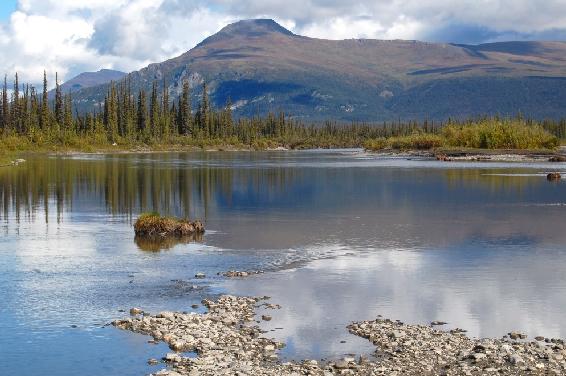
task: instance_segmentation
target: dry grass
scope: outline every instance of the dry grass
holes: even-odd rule
[[[502,119],[492,118],[475,122],[456,124],[450,124],[444,127],[439,134],[426,133],[419,131],[403,136],[384,138],[368,139],[363,146],[368,150],[376,151],[385,149],[402,150],[424,150],[437,149],[442,147],[487,150],[554,150],[560,145],[558,138],[547,131],[539,124],[530,124],[520,119]]]
[[[410,135],[386,138],[380,138],[367,140],[364,144],[364,147],[368,150],[375,151],[387,149],[402,150],[427,150],[437,148],[443,145],[444,139],[440,136],[434,134],[420,133],[415,133]]]
[[[163,217],[156,213],[145,213],[140,216],[134,225],[134,230],[137,237],[156,237],[177,236],[181,237],[196,234],[202,234],[205,230],[203,224],[199,221],[190,222],[189,220],[170,217]]]

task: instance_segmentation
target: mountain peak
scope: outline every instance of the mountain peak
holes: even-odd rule
[[[272,19],[250,19],[248,20],[242,20],[228,25],[221,30],[220,33],[237,34],[243,34],[247,36],[260,36],[271,33],[278,33],[291,36],[293,33],[280,25]]]
[[[61,87],[63,92],[74,92],[79,90],[85,88],[96,86],[107,83],[113,81],[117,81],[121,79],[128,74],[116,70],[108,69],[101,69],[96,72],[84,72],[74,77],[63,83]]]
[[[228,25],[223,28],[217,33],[209,37],[199,44],[199,46],[212,42],[238,37],[261,37],[269,35],[278,34],[289,36],[295,36],[292,32],[278,24],[278,23],[271,19],[249,19],[247,20],[242,20]]]

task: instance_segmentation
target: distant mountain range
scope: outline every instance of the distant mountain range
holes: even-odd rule
[[[180,94],[183,80],[189,80],[193,91],[193,102],[197,103],[204,79],[209,85],[211,98],[216,106],[222,107],[230,100],[236,115],[251,115],[281,110],[292,116],[309,121],[330,120],[353,121],[368,121],[459,118],[488,114],[514,115],[518,113],[539,118],[557,118],[566,116],[566,42],[506,42],[476,45],[463,45],[420,42],[416,41],[355,39],[338,41],[318,39],[296,35],[271,20],[261,19],[241,21],[227,26],[179,57],[149,66],[128,75],[134,89],[144,88],[149,91],[153,82],[157,82],[160,89],[165,81],[174,99]],[[82,75],[64,84],[78,90],[73,96],[76,104],[84,111],[102,102],[110,80],[122,79],[122,72],[100,71],[95,79]]]
[[[82,73],[75,77],[63,83],[61,87],[63,93],[76,92],[82,89],[101,85],[106,84],[112,81],[116,81],[120,80],[128,74],[123,72],[107,69],[102,69],[97,72],[88,72]]]

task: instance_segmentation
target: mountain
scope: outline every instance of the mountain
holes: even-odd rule
[[[128,74],[123,72],[107,69],[102,69],[97,72],[86,72],[82,73],[75,77],[63,83],[61,87],[63,93],[75,92],[80,90],[86,88],[103,85],[108,83],[112,81],[116,81],[120,80]]]
[[[129,74],[128,78],[135,91],[141,87],[149,91],[153,82],[167,82],[173,98],[179,95],[184,80],[188,79],[193,90],[193,102],[197,103],[203,80],[209,84],[210,94],[216,106],[224,106],[230,99],[236,116],[282,110],[292,116],[306,120],[378,121],[404,119],[441,119],[489,114],[522,114],[539,118],[556,118],[566,116],[566,42],[507,42],[476,45],[464,45],[398,40],[353,39],[349,40],[323,40],[296,35],[271,20],[246,20],[229,25],[180,56]],[[107,85],[81,89],[74,97],[86,109],[103,100]]]

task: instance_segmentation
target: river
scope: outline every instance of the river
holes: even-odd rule
[[[427,323],[434,320],[448,321],[448,327],[467,328],[469,336],[501,336],[514,329],[533,335],[566,338],[566,183],[546,181],[546,173],[566,168],[553,163],[436,162],[427,159],[377,156],[357,150],[242,152],[212,152],[51,156],[29,156],[26,163],[0,170],[0,374],[29,375],[142,375],[162,368],[145,364],[149,358],[161,358],[168,350],[166,346],[148,344],[145,336],[120,331],[106,324],[114,319],[125,317],[132,306],[154,313],[164,310],[189,311],[204,298],[225,294],[268,296],[283,308],[270,312],[274,319],[261,324],[270,336],[288,343],[281,353],[283,359],[331,358],[350,353],[370,353],[369,342],[348,334],[345,326],[352,321],[370,319],[379,315],[412,323]],[[148,243],[134,238],[132,224],[140,213],[149,211],[202,220],[208,230],[201,242]],[[262,270],[266,272],[244,279],[227,279],[217,274],[230,270]],[[194,279],[196,273],[206,273],[206,279]]]

